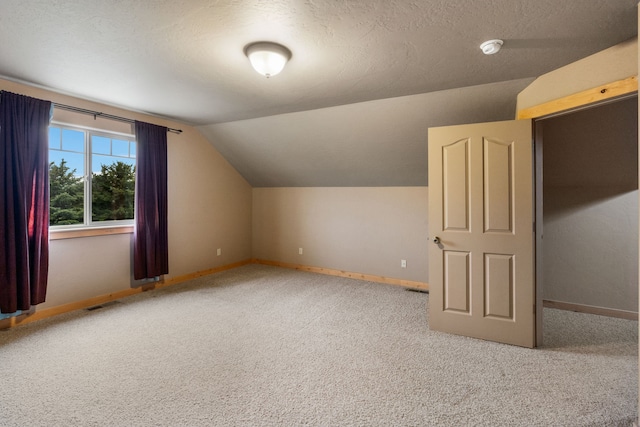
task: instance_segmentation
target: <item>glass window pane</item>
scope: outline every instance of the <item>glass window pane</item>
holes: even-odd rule
[[[92,153],[97,154],[102,154],[111,155],[111,142],[110,138],[100,136],[92,135]]]
[[[67,129],[62,129],[62,149],[65,150],[79,152],[84,152],[84,132],[80,131],[73,130]]]
[[[64,152],[56,150],[50,150],[49,154],[51,163],[49,172],[50,182],[50,225],[64,225],[83,224],[84,220],[84,154],[80,153],[76,153]]]
[[[130,144],[130,157],[135,158],[136,156],[136,143],[135,141],[131,141]]]
[[[62,161],[64,162],[64,166],[67,170],[67,173],[71,173],[74,176],[84,177],[84,153],[79,153],[67,152],[55,150],[49,150],[49,159],[50,163],[54,163],[55,165],[60,166]]]
[[[117,156],[129,157],[129,142],[125,140],[112,139],[112,155]]]
[[[134,219],[135,168],[135,163],[134,159],[119,158],[101,155],[92,155],[92,221],[106,221]]]
[[[56,127],[49,127],[49,147],[55,149],[60,149],[61,140],[60,135],[61,129]]]

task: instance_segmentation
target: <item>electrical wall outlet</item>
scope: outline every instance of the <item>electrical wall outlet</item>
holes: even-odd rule
[[[406,260],[401,260],[401,268],[406,268],[407,266]]]
[[[302,255],[303,253],[303,248],[299,248],[299,255]]]
[[[217,251],[217,256],[220,256],[222,251],[221,248],[218,248]]]

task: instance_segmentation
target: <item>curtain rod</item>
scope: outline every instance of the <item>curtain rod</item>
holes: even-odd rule
[[[135,120],[122,117],[100,112],[58,103],[52,102],[53,107],[65,110],[94,116],[94,120],[98,117],[104,118],[112,120],[124,122],[133,124]],[[180,129],[171,128],[167,128],[167,131],[172,133],[181,134],[183,131]]]

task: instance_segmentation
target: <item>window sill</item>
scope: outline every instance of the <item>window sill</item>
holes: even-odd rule
[[[129,234],[134,232],[134,225],[126,225],[124,226],[100,227],[76,229],[72,229],[50,230],[49,237],[50,240],[56,240],[76,238],[99,236],[121,234]]]

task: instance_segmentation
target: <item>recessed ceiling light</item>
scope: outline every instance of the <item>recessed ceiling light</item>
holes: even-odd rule
[[[493,39],[495,40],[490,40],[486,41],[480,45],[480,47],[484,54],[489,55],[491,55],[497,53],[501,48],[503,44],[503,41],[498,39]]]

